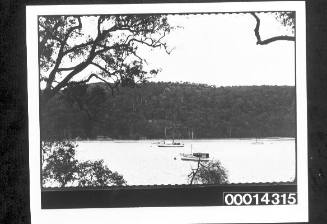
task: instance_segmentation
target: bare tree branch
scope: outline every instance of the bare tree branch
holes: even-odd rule
[[[99,68],[103,71],[109,75],[110,78],[112,76],[117,74],[115,73],[119,73],[120,71],[121,70],[117,70],[113,72],[109,72],[108,70],[96,63],[93,62],[89,63]]]
[[[167,46],[167,45],[158,41],[153,41],[153,39],[151,43],[146,42],[145,39],[141,39],[141,40],[134,38],[133,38],[131,39],[127,42],[126,46],[129,46],[131,42],[136,42],[146,45],[150,47],[155,48],[163,47],[168,55],[169,54],[171,53],[171,51],[168,51]]]
[[[76,66],[63,68],[59,68],[58,67],[57,72],[66,71],[74,70],[78,65]],[[56,80],[52,81],[55,82],[55,81]]]
[[[89,82],[92,77],[93,79],[93,77],[98,79],[105,83],[111,90],[113,96],[114,94],[114,89],[116,85],[114,83],[114,86],[111,85],[113,84],[109,82],[97,75],[93,73],[85,80],[82,80],[74,83],[77,84],[81,84]]]
[[[257,40],[257,44],[260,45],[266,45],[272,42],[281,40],[290,41],[295,41],[295,37],[293,36],[288,36],[284,35],[272,37],[265,40],[262,40],[259,32],[260,22],[260,20],[258,16],[253,12],[249,13],[256,19],[256,26],[254,30],[255,35]]]
[[[190,185],[192,185],[195,177],[196,177],[197,174],[201,164],[201,166],[202,166],[200,158],[198,160],[197,167],[194,172],[194,170],[192,170],[192,173],[188,176],[192,176],[190,181]]]
[[[101,26],[102,20],[103,22],[101,15],[98,20],[97,28],[98,34],[99,37],[101,34]]]

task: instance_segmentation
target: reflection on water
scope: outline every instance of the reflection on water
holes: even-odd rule
[[[155,144],[156,140],[128,141],[80,141],[76,150],[76,158],[79,160],[98,160],[103,159],[105,164],[112,170],[122,174],[129,185],[180,184],[187,184],[187,176],[190,172],[192,168],[197,166],[196,162],[190,161],[181,161],[179,153],[203,152],[209,153],[211,159],[220,160],[222,164],[228,171],[229,180],[231,183],[293,181],[295,176],[295,139],[261,139],[257,141],[254,139],[221,139],[219,140],[181,140],[186,146],[181,148],[159,147]]]

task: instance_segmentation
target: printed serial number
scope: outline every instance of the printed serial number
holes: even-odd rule
[[[253,205],[293,205],[297,203],[297,194],[293,192],[239,192],[224,192],[224,205],[231,206]]]

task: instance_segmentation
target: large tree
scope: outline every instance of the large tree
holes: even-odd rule
[[[163,48],[168,53],[167,45],[164,41],[164,37],[171,31],[172,27],[168,24],[166,16],[158,15],[101,15],[97,16],[39,16],[39,48],[40,70],[40,80],[43,87],[41,98],[42,102],[46,102],[61,90],[68,86],[78,83],[87,83],[93,78],[99,79],[107,84],[112,90],[120,85],[133,85],[137,82],[142,82],[147,79],[148,75],[154,75],[158,70],[156,69],[144,68],[145,60],[140,53],[144,47],[155,48]],[[79,74],[83,74],[82,79]]]

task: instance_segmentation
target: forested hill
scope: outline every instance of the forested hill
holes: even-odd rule
[[[67,88],[48,102],[45,107],[41,105],[41,130],[42,138],[54,138],[58,139],[69,138],[93,139],[102,136],[118,139],[153,139],[165,138],[165,131],[168,138],[193,138],[212,138],[267,137],[294,137],[296,128],[295,113],[295,87],[285,86],[253,86],[231,87],[217,87],[199,84],[183,83],[147,83],[135,88],[122,88],[112,96],[111,92],[104,83],[97,83]]]

